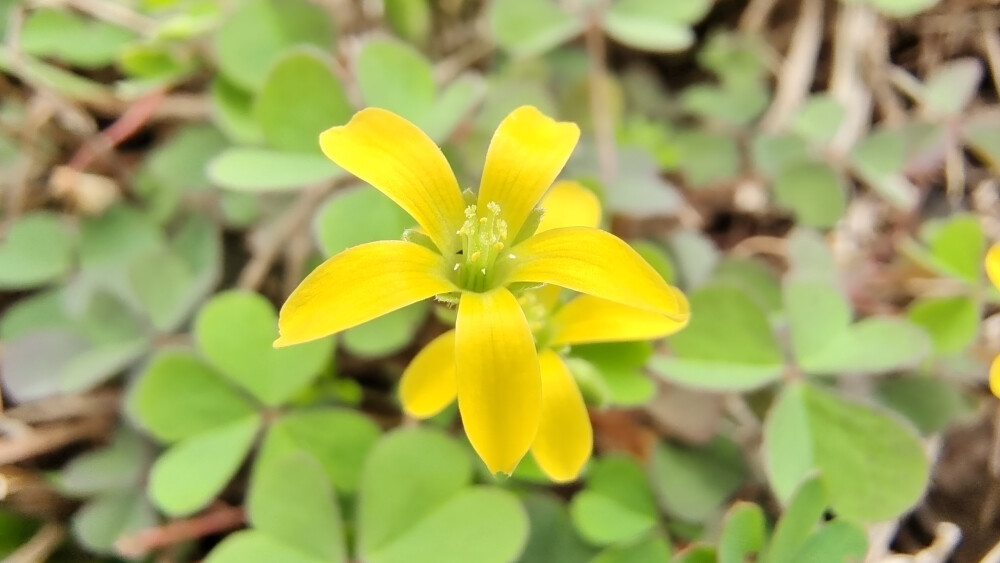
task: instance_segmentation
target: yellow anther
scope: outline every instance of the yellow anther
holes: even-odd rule
[[[479,251],[474,251],[470,257],[470,261],[474,262],[478,261],[481,256],[481,252]]]
[[[501,251],[504,247],[504,246],[503,242],[497,242],[493,245],[493,249],[496,253],[497,252]]]

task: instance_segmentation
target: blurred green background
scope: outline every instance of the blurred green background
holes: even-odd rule
[[[138,561],[232,563],[701,562],[1000,561],[1000,408],[985,386],[988,362],[1000,351],[1000,294],[982,275],[986,247],[1000,237],[1000,33],[1000,8],[991,0],[0,0],[0,557],[9,562]],[[398,238],[413,221],[384,196],[332,164],[319,151],[316,135],[369,105],[390,109],[415,123],[442,146],[463,187],[476,187],[492,131],[509,111],[525,103],[580,126],[584,134],[562,177],[580,181],[601,197],[606,227],[630,242],[664,277],[691,297],[691,326],[661,342],[573,346],[568,360],[590,406],[596,453],[579,482],[553,487],[528,458],[508,481],[491,478],[468,444],[453,408],[423,424],[403,419],[395,389],[401,371],[455,313],[440,304],[419,303],[316,343],[275,351],[276,310],[308,271],[326,257],[362,242]]]

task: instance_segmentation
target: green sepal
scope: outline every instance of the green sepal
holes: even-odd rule
[[[545,285],[544,283],[534,282],[515,282],[507,285],[508,290],[512,292],[515,296],[519,297],[523,292],[539,288]]]
[[[535,234],[540,224],[540,222],[544,214],[544,209],[537,207],[530,212],[510,246],[515,247],[520,243],[529,238]]]
[[[435,300],[442,303],[452,306],[457,306],[460,300],[461,296],[461,292],[449,292],[451,293],[446,293],[435,295]]]
[[[440,252],[430,237],[417,228],[411,228],[405,230],[402,235],[403,241],[411,242],[429,249],[436,253]]]

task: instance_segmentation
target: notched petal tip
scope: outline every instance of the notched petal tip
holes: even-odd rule
[[[534,106],[521,106],[510,113],[499,125],[491,140],[487,153],[478,198],[479,206],[495,201],[503,210],[503,215],[512,233],[518,233],[530,213],[563,168],[579,140],[580,130],[576,124],[569,122],[559,122],[545,115]]]
[[[319,144],[324,155],[342,168],[379,190],[410,214],[440,249],[451,249],[454,231],[461,225],[465,205],[456,179],[447,160],[437,145],[417,126],[395,113],[380,108],[370,107],[358,111],[345,125],[333,127],[319,134]]]
[[[599,229],[575,226],[559,228],[539,233],[527,239],[511,251],[517,255],[507,279],[509,283],[520,282],[549,283],[625,305],[657,313],[677,322],[685,322],[690,314],[689,305],[681,293],[670,285],[629,245],[617,237]]]

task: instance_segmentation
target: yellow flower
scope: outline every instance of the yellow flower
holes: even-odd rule
[[[548,285],[523,293],[520,302],[535,339],[542,380],[542,404],[539,428],[531,447],[531,452],[539,466],[553,481],[563,482],[575,479],[590,456],[592,448],[592,430],[583,398],[567,366],[554,350],[576,344],[661,338],[681,329],[687,323],[688,307],[686,299],[678,293],[678,316],[670,316],[631,307],[589,295],[578,296],[563,305],[559,301],[560,287]],[[427,418],[438,413],[456,398],[456,334],[454,330],[441,334],[418,354],[404,372],[400,385],[400,393],[404,408],[408,414],[417,418]],[[573,182],[559,182],[549,191],[541,205],[547,212],[538,231],[575,225],[596,226],[600,219],[600,205],[591,192]]]
[[[347,125],[331,128],[320,135],[321,150],[335,163],[381,191],[411,215],[420,228],[404,240],[371,242],[345,250],[317,267],[293,292],[280,311],[278,347],[323,338],[434,295],[458,303],[454,348],[458,404],[467,436],[491,472],[511,473],[535,440],[543,406],[542,372],[526,317],[511,289],[530,284],[552,284],[644,310],[681,322],[688,316],[682,294],[665,283],[624,241],[596,228],[563,226],[535,234],[539,215],[533,210],[564,165],[580,137],[575,124],[556,122],[528,106],[515,110],[499,125],[488,150],[477,199],[462,192],[441,150],[417,127],[389,111],[370,107],[357,113]]]
[[[989,278],[995,287],[1000,291],[1000,241],[991,247],[988,252],[986,257],[985,264],[986,271]],[[989,381],[989,385],[992,392],[995,396],[1000,397],[1000,355],[992,363],[990,370]]]

